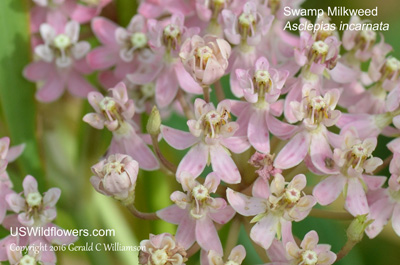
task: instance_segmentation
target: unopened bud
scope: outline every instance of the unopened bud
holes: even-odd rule
[[[152,110],[146,126],[147,132],[151,135],[156,135],[156,136],[160,134],[161,119],[159,111],[155,105]]]
[[[368,213],[363,215],[358,215],[351,223],[347,230],[347,235],[348,239],[354,242],[359,242],[362,240],[365,230],[374,220],[368,219],[367,218]]]

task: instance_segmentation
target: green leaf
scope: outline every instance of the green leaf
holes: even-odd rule
[[[36,104],[34,96],[36,86],[23,78],[22,73],[23,69],[30,61],[31,56],[30,52],[29,29],[28,0],[0,0],[0,41],[1,45],[0,54],[0,100],[4,116],[8,129],[12,145],[26,143],[26,148],[22,155],[18,160],[22,174],[32,174],[37,180],[41,189],[45,189],[44,174],[39,157],[38,145],[35,133],[36,131],[35,119],[36,115]]]

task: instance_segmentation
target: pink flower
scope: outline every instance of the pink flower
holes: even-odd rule
[[[25,144],[22,144],[9,148],[10,141],[9,137],[2,137],[4,138],[0,138],[0,159],[3,160],[7,160],[7,162],[12,162],[14,161],[21,155],[25,148]]]
[[[129,204],[133,203],[137,176],[139,169],[138,163],[127,155],[116,154],[114,155],[110,155],[108,158],[101,161],[92,167],[92,171],[95,175],[90,180],[94,188],[99,192],[105,195],[114,197],[115,199],[123,201],[124,204]]]
[[[111,2],[111,0],[83,0],[79,3],[75,0],[32,0],[36,5],[31,10],[31,29],[33,33],[39,31],[40,25],[44,23],[48,23],[57,29],[62,29],[70,18],[80,23],[85,23],[89,21],[94,17],[99,14],[102,8]]]
[[[340,94],[339,90],[335,89],[329,90],[324,96],[318,95],[316,91],[312,89],[304,89],[303,98],[302,102],[292,101],[290,104],[293,110],[294,117],[303,123],[298,127],[291,125],[285,124],[276,119],[270,119],[270,131],[275,135],[283,139],[289,139],[294,133],[294,136],[278,154],[275,159],[274,166],[280,168],[285,169],[293,167],[303,161],[307,154],[310,156],[311,163],[319,170],[327,173],[331,172],[330,168],[326,166],[325,159],[332,156],[332,152],[328,140],[328,132],[326,127],[333,126],[339,118],[341,113],[335,109]]]
[[[232,249],[225,263],[223,261],[222,256],[213,250],[210,250],[207,255],[208,263],[202,261],[202,265],[208,264],[211,265],[222,265],[227,264],[238,265],[242,264],[243,261],[246,255],[246,251],[244,247],[242,245],[238,245]]]
[[[180,182],[179,177],[183,171],[189,172],[196,177],[202,173],[205,167],[211,163],[214,172],[218,173],[222,180],[228,183],[239,183],[241,178],[240,173],[230,155],[229,149],[236,153],[241,153],[250,147],[245,137],[233,137],[238,127],[237,123],[229,121],[230,104],[228,100],[221,101],[218,105],[216,110],[212,103],[206,103],[204,100],[197,98],[194,104],[195,114],[196,120],[189,120],[187,123],[191,133],[178,130],[165,126],[161,125],[161,132],[166,142],[178,150],[182,150],[192,146],[190,150],[181,161],[178,167],[177,172],[178,181]]]
[[[149,44],[158,59],[147,65],[142,65],[138,71],[129,75],[128,78],[133,84],[142,84],[150,82],[155,82],[155,96],[157,105],[161,108],[167,107],[174,99],[180,87],[188,93],[200,94],[203,92],[201,87],[193,79],[190,75],[184,68],[178,56],[181,45],[186,39],[194,34],[198,33],[199,28],[186,28],[184,25],[184,17],[181,13],[172,15],[169,20],[161,21],[149,20],[148,24],[149,32]]]
[[[193,14],[194,6],[194,1],[190,0],[145,0],[141,2],[138,11],[140,14],[147,18],[157,18],[163,15],[170,14],[178,13],[182,13],[183,15],[188,16]]]
[[[141,250],[139,254],[139,264],[147,265],[150,264],[168,264],[184,265],[187,260],[186,255],[186,250],[182,247],[175,241],[175,237],[168,233],[161,233],[163,234],[156,235],[150,234],[149,240],[142,240],[139,245],[145,249]]]
[[[55,205],[60,197],[61,191],[57,188],[51,188],[43,195],[39,193],[36,179],[29,175],[24,178],[23,185],[24,190],[22,194],[10,194],[5,197],[11,210],[18,214],[7,215],[4,220],[3,225],[6,229],[10,230],[12,238],[18,236],[16,245],[23,246],[35,244],[35,242],[40,242],[44,245],[57,244],[70,244],[78,239],[74,236],[70,235],[61,228],[51,223],[56,217],[57,214]],[[33,234],[27,233],[23,236],[17,232],[17,229],[22,227],[34,229],[38,227],[51,231],[50,235]],[[55,254],[47,245],[47,249],[42,252],[41,256],[47,260],[56,260]]]
[[[343,133],[341,147],[334,150],[333,160],[329,162],[332,166],[332,174],[315,186],[313,193],[314,196],[321,205],[326,205],[332,203],[339,195],[344,188],[346,196],[345,208],[354,216],[365,214],[369,212],[367,200],[365,192],[366,188],[374,190],[382,186],[386,179],[385,177],[371,176],[363,173],[365,172],[371,174],[382,162],[381,158],[372,157],[372,153],[377,144],[377,138],[368,138],[363,141],[359,139],[355,130],[348,130]]]
[[[228,42],[211,35],[207,35],[203,38],[196,35],[186,40],[182,47],[179,55],[185,68],[200,85],[205,86],[209,86],[223,76],[228,66],[228,59],[231,53],[231,47]]]
[[[45,43],[35,47],[35,53],[41,59],[26,66],[23,73],[25,77],[31,81],[44,81],[44,85],[40,87],[36,94],[36,98],[40,101],[49,102],[57,100],[63,93],[66,87],[72,95],[80,97],[86,97],[89,92],[96,89],[81,75],[93,72],[87,64],[85,58],[90,49],[90,44],[85,41],[78,42],[79,33],[80,27],[78,23],[74,21],[69,21],[62,30],[58,31],[49,24],[42,24],[40,28],[41,35]]]
[[[236,135],[243,135],[247,136],[251,145],[259,152],[266,153],[270,153],[269,132],[269,121],[274,116],[281,116],[283,109],[283,101],[277,101],[280,95],[283,86],[289,73],[286,71],[279,71],[270,67],[267,58],[261,57],[256,61],[254,69],[237,69],[236,74],[238,83],[247,102],[241,101],[231,101],[233,106],[232,111],[238,118],[239,129]]]
[[[176,240],[187,250],[196,240],[204,251],[214,250],[220,255],[222,255],[222,246],[216,229],[213,222],[214,221],[220,224],[225,224],[233,217],[235,213],[233,209],[228,205],[224,199],[211,197],[210,194],[215,192],[220,182],[218,175],[214,172],[209,174],[206,178],[203,185],[196,181],[194,176],[184,171],[180,176],[181,181],[184,192],[176,191],[172,193],[170,198],[176,204],[156,212],[161,219],[174,224],[178,224],[178,229],[176,235]]]
[[[308,264],[329,265],[333,264],[336,259],[336,254],[330,250],[331,246],[326,244],[318,244],[319,238],[317,233],[314,230],[307,233],[304,238],[299,247],[293,242],[289,242],[285,245],[275,239],[271,247],[267,252],[267,253],[271,260],[271,263],[266,263],[272,265],[277,265]]]
[[[148,63],[156,58],[148,46],[148,37],[146,19],[140,15],[136,15],[131,20],[126,29],[119,26],[106,18],[98,17],[92,20],[91,26],[93,31],[98,39],[103,45],[96,48],[88,54],[87,59],[90,66],[94,69],[105,70],[111,67],[115,66],[113,71],[102,72],[99,77],[104,86],[110,83],[103,80],[109,81],[114,78],[119,81],[113,80],[111,86],[115,86],[119,82],[125,78],[128,74],[137,71],[140,65],[144,63]]]
[[[240,214],[246,216],[255,216],[251,222],[256,223],[251,230],[250,236],[252,240],[264,248],[268,250],[276,234],[280,239],[281,235],[285,242],[292,240],[291,227],[291,221],[302,221],[309,213],[316,202],[312,195],[302,195],[302,191],[306,185],[306,177],[302,174],[295,176],[291,182],[286,186],[285,181],[281,174],[276,174],[269,190],[268,185],[260,177],[253,186],[252,194],[253,198],[227,188],[227,198],[231,206]]]
[[[108,153],[113,154],[119,153],[128,155],[138,162],[140,167],[147,170],[153,170],[158,169],[159,165],[157,160],[152,152],[144,141],[146,137],[140,133],[139,128],[132,120],[135,112],[133,101],[128,98],[127,92],[125,84],[121,82],[114,88],[109,89],[111,96],[104,96],[98,92],[93,92],[89,93],[88,98],[90,104],[95,109],[96,113],[90,113],[85,115],[83,120],[88,123],[93,127],[97,129],[103,129],[105,125],[113,134],[113,136]]]
[[[44,252],[44,247],[43,242],[37,241],[34,242],[28,246],[23,246],[27,249],[26,253],[25,251],[17,250],[18,242],[17,238],[9,236],[4,239],[0,242],[0,248],[5,248],[6,256],[1,255],[0,258],[1,261],[8,261],[10,265],[36,264],[51,265],[56,265],[56,255],[49,255],[45,250]]]
[[[396,152],[394,155],[389,167],[391,175],[389,179],[389,184],[388,188],[384,189],[383,188],[367,192],[367,196],[368,202],[370,209],[370,213],[368,218],[375,221],[367,227],[365,231],[369,238],[373,238],[377,236],[382,230],[389,220],[391,219],[393,228],[396,234],[400,237],[400,153]]]

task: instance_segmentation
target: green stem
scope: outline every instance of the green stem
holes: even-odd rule
[[[152,142],[154,150],[156,154],[156,155],[162,164],[166,169],[170,171],[172,175],[175,175],[177,168],[177,167],[165,158],[162,153],[159,147],[158,140],[158,135],[151,135]]]
[[[224,254],[225,257],[228,257],[233,248],[236,246],[238,240],[240,229],[241,221],[241,217],[237,215],[233,220],[231,224],[226,242]]]
[[[326,210],[313,208],[310,213],[309,216],[320,218],[328,219],[345,220],[353,220],[354,218],[352,215],[346,212],[341,212]]]
[[[208,86],[203,86],[203,93],[204,99],[208,104],[210,101],[210,87]]]
[[[218,81],[214,83],[215,91],[218,102],[220,102],[225,99],[225,96],[222,85],[220,80],[218,80]]]
[[[134,205],[132,204],[126,206],[129,211],[136,217],[141,219],[150,220],[159,220],[159,217],[155,214],[157,213],[146,213],[138,211]]]
[[[342,248],[337,254],[337,258],[336,261],[338,261],[345,257],[353,248],[358,242],[348,239],[344,246]]]
[[[182,108],[187,119],[190,120],[195,118],[193,112],[190,107],[184,96],[184,92],[182,90],[178,90],[177,97],[178,100]]]

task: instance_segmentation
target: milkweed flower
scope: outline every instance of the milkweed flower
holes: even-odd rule
[[[283,100],[278,101],[283,86],[289,74],[286,70],[279,71],[269,66],[268,60],[264,57],[260,57],[255,63],[254,69],[237,69],[235,72],[239,86],[242,90],[242,94],[247,102],[232,100],[231,102],[233,114],[238,117],[237,121],[239,128],[236,135],[243,135],[247,136],[251,145],[259,152],[266,153],[270,153],[269,120],[274,118],[272,116],[281,116],[283,109]]]
[[[119,153],[128,155],[138,162],[140,167],[147,170],[153,170],[158,169],[159,165],[157,160],[152,152],[145,142],[145,136],[139,132],[139,128],[132,119],[135,113],[135,110],[133,100],[128,98],[127,90],[125,84],[121,82],[114,88],[109,89],[111,96],[104,96],[98,92],[91,92],[88,96],[89,102],[96,112],[87,114],[82,119],[96,129],[102,129],[105,127],[113,133],[113,137],[109,149],[108,154],[114,154]]]
[[[113,154],[93,166],[92,171],[95,175],[90,180],[94,188],[99,192],[107,196],[111,196],[118,200],[122,201],[125,204],[129,204],[133,203],[137,176],[139,169],[138,163],[129,156],[121,154]]]
[[[228,65],[228,59],[231,53],[231,47],[228,42],[215,36],[207,35],[202,38],[197,35],[195,35],[185,41],[182,46],[179,55],[185,68],[200,85],[204,86],[208,86],[212,84],[224,75]]]
[[[277,234],[279,239],[282,236],[283,241],[288,242],[292,239],[291,224],[292,221],[301,221],[308,215],[312,208],[316,204],[316,200],[310,195],[302,195],[302,191],[306,185],[306,179],[305,175],[301,174],[295,176],[290,183],[286,185],[284,178],[281,174],[276,174],[271,184],[270,191],[264,181],[260,177],[253,187],[252,193],[253,197],[248,196],[228,188],[227,191],[227,198],[232,208],[240,214],[246,216],[255,216],[251,222],[256,223],[251,230],[250,235],[251,239],[265,249],[267,249],[271,246],[272,242]]]
[[[46,102],[56,101],[63,93],[66,88],[73,95],[80,97],[86,97],[89,92],[96,90],[82,75],[91,73],[92,69],[87,65],[85,56],[90,51],[90,44],[85,41],[78,42],[80,27],[77,21],[69,21],[62,30],[58,30],[49,24],[41,24],[40,31],[44,43],[35,47],[35,54],[41,59],[26,66],[23,73],[26,78],[31,81],[44,81],[44,85],[40,87],[36,93],[36,97],[39,101]]]
[[[236,165],[230,155],[229,149],[236,153],[241,153],[249,148],[249,144],[246,137],[233,136],[238,128],[237,123],[229,121],[230,104],[228,100],[221,101],[216,109],[212,103],[207,103],[203,100],[199,98],[195,100],[195,119],[187,122],[190,132],[191,133],[178,130],[162,125],[161,130],[163,137],[168,144],[179,150],[185,149],[191,146],[191,148],[178,165],[177,172],[178,181],[180,182],[179,177],[183,171],[189,172],[196,177],[200,175],[206,166],[211,164],[214,172],[218,173],[221,179],[228,183],[239,183],[241,178],[239,171]]]
[[[400,153],[396,152],[391,161],[389,169],[391,174],[388,183],[388,187],[367,192],[367,198],[370,210],[368,217],[371,220],[375,220],[366,229],[365,231],[369,238],[374,238],[379,234],[390,219],[392,220],[392,226],[396,234],[400,237]]]
[[[313,192],[314,196],[321,205],[326,205],[332,203],[340,194],[343,190],[346,197],[345,208],[354,216],[365,214],[369,212],[365,189],[376,189],[381,187],[385,181],[386,177],[370,176],[376,168],[384,162],[378,157],[372,157],[372,153],[377,144],[377,138],[368,138],[364,140],[360,140],[355,130],[349,130],[342,133],[342,137],[341,146],[334,149],[332,171],[327,178],[322,181],[315,186]]]
[[[182,172],[180,178],[182,186],[184,192],[176,191],[170,195],[170,199],[176,204],[158,211],[157,214],[160,218],[168,222],[179,225],[176,235],[176,240],[187,250],[196,240],[203,250],[208,251],[213,250],[222,256],[222,246],[216,229],[214,225],[213,221],[220,224],[225,224],[234,216],[235,212],[226,202],[223,198],[215,198],[210,195],[216,192],[217,188],[220,184],[220,180],[217,173],[213,172],[208,174],[203,184],[196,181],[194,176],[187,172]]]
[[[187,255],[186,251],[175,239],[175,237],[168,233],[161,233],[163,234],[156,235],[150,234],[150,238],[147,240],[142,240],[139,245],[144,248],[139,252],[139,264],[147,265],[150,264],[158,265],[165,264],[169,264],[184,265],[187,260],[186,255]]]
[[[207,265],[205,264],[214,265],[218,265],[231,264],[238,265],[242,264],[243,261],[246,255],[246,251],[244,247],[242,245],[238,245],[232,249],[226,261],[227,262],[223,262],[222,256],[213,250],[210,250],[207,255],[208,263],[203,261],[203,256],[202,259],[202,265]]]
[[[266,264],[273,265],[289,265],[298,264],[311,265],[315,264],[326,265],[330,265],[334,263],[336,259],[336,254],[330,250],[331,246],[326,244],[318,244],[319,238],[317,232],[311,231],[305,235],[303,240],[300,245],[300,248],[295,242],[289,242],[285,245],[275,239],[270,249],[267,250],[267,253],[272,262]]]
[[[55,205],[59,199],[61,192],[59,188],[52,188],[50,189],[42,195],[38,190],[38,184],[35,178],[29,175],[25,177],[23,184],[23,192],[19,194],[13,193],[6,196],[6,200],[10,209],[16,213],[16,214],[7,215],[4,220],[3,225],[6,229],[15,231],[10,235],[14,237],[18,235],[18,244],[16,245],[23,246],[33,244],[38,241],[44,245],[57,244],[69,244],[77,240],[77,237],[70,235],[51,222],[56,218],[57,214]],[[16,232],[17,227],[42,227],[53,231],[55,232],[48,235],[39,235],[27,233],[23,236]],[[48,247],[43,252],[42,256],[46,255],[46,259],[55,260],[55,253]]]

